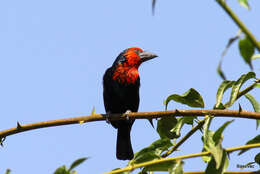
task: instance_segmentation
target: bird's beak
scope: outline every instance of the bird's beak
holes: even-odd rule
[[[144,62],[152,59],[156,57],[159,57],[155,54],[150,52],[143,51],[145,52],[140,53],[139,55],[141,59],[141,62]]]

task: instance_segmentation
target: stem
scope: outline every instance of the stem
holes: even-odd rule
[[[253,89],[254,89],[257,84],[260,83],[260,79],[257,79],[255,82],[243,90],[238,93],[237,98],[237,99],[244,95]]]
[[[49,127],[59,126],[73,124],[79,124],[87,122],[100,121],[105,120],[108,116],[111,121],[118,120],[123,120],[127,119],[125,114],[93,114],[89,116],[84,116],[64,119],[47,121],[40,122],[29,124],[22,124],[18,123],[16,127],[0,131],[0,142],[7,136],[27,131],[37,129]],[[149,119],[165,117],[178,116],[193,116],[195,115],[200,116],[211,115],[217,117],[230,117],[241,118],[256,119],[260,119],[260,113],[243,111],[231,110],[174,110],[170,111],[147,112],[139,112],[126,114],[131,119]]]
[[[131,165],[124,168],[115,170],[105,173],[106,174],[115,174],[128,171],[131,171],[137,168],[139,168],[156,164],[158,164],[166,162],[178,160],[183,159],[185,159],[197,157],[210,155],[210,152],[199,152],[201,153],[196,153],[187,155],[177,156],[179,157],[164,158],[156,160],[148,161],[149,162],[140,163],[135,165]],[[260,147],[260,143],[256,143],[258,144],[253,144],[245,145],[237,147],[229,148],[226,149],[227,152],[231,152],[240,150],[245,149]]]
[[[237,25],[246,35],[254,45],[260,53],[260,44],[256,39],[254,36],[249,30],[236,15],[228,6],[225,2],[224,0],[216,0],[217,2],[225,11],[232,19]]]
[[[204,125],[205,121],[205,119],[201,121],[197,124],[199,125],[197,125],[190,130],[180,141],[167,152],[161,156],[164,158],[170,155],[171,154],[180,146],[191,136]]]

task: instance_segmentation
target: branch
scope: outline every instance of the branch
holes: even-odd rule
[[[134,169],[148,166],[156,164],[158,164],[166,162],[178,160],[191,158],[203,156],[207,156],[211,154],[210,152],[199,152],[201,153],[196,153],[187,155],[177,156],[178,157],[163,158],[156,160],[154,160],[146,162],[133,165],[130,165],[124,168],[115,170],[105,173],[106,174],[117,174],[123,172],[129,171],[133,171]],[[258,144],[253,144],[245,145],[237,147],[230,148],[224,149],[228,152],[239,151],[237,150],[248,149],[253,148],[260,147],[260,143],[256,143]]]
[[[232,19],[237,25],[246,35],[254,45],[260,53],[260,44],[256,39],[254,36],[249,30],[236,15],[228,6],[224,0],[216,0],[219,4]]]
[[[18,127],[8,129],[1,131],[0,132],[0,140],[2,140],[7,136],[27,131],[37,129],[49,127],[59,126],[73,124],[79,124],[87,122],[100,121],[106,120],[109,116],[109,120],[113,121],[116,120],[123,120],[127,119],[125,114],[93,114],[89,116],[84,116],[64,119],[47,121],[40,122],[28,124],[21,125],[18,121],[17,126]],[[256,119],[260,119],[260,113],[243,111],[229,110],[176,110],[169,111],[147,112],[142,112],[130,113],[126,115],[131,119],[150,119],[163,117],[178,116],[193,116],[195,115],[200,116],[211,115],[217,117],[232,117],[241,118]]]

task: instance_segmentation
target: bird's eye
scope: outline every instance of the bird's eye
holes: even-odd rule
[[[126,59],[123,55],[119,60],[118,63],[121,64],[126,61]]]

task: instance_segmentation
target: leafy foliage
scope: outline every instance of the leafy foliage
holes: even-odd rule
[[[8,168],[5,173],[6,174],[10,174],[11,172],[10,168],[9,170]]]
[[[182,95],[174,94],[171,95],[166,99],[164,103],[165,103],[166,111],[167,109],[168,104],[171,100],[175,100],[173,101],[180,103],[187,105],[191,107],[195,107],[204,108],[204,102],[202,97],[201,96],[195,89],[192,88],[190,89]]]
[[[257,164],[260,165],[260,153],[258,153],[255,157],[254,159]]]
[[[134,160],[133,158],[129,163],[131,165],[140,163],[152,160],[161,158],[160,155],[170,147],[172,146],[172,145],[171,141],[167,138],[163,139],[160,139],[154,142],[149,146],[136,153],[134,156]]]
[[[161,138],[166,138],[173,139],[178,137],[178,136],[175,132],[171,132],[172,129],[175,128],[178,122],[178,120],[174,117],[167,117],[165,118],[161,118],[157,123],[157,131],[159,134]]]
[[[250,10],[250,6],[249,5],[248,0],[238,0],[239,4],[245,8],[249,10]]]
[[[81,158],[77,160],[72,163],[69,169],[67,169],[65,165],[62,166],[57,169],[56,170],[54,173],[55,174],[76,174],[78,173],[74,170],[73,169],[78,166],[86,160],[89,158]]]
[[[246,145],[250,144],[259,143],[260,143],[260,135],[257,135],[257,136],[247,142]],[[249,150],[250,149],[243,149],[245,150],[242,150],[237,154],[240,155]]]
[[[240,40],[239,43],[239,47],[240,53],[244,60],[250,67],[252,69],[253,69],[251,61],[253,60],[251,59],[254,53],[255,46],[254,48],[254,46],[251,42],[248,37],[244,37],[246,38]]]
[[[251,95],[248,93],[244,95],[246,96],[245,97],[249,100],[253,107],[255,112],[260,112],[260,105],[256,99]],[[260,120],[256,120],[256,130],[259,126]]]
[[[183,167],[182,169],[183,162],[179,160],[178,161],[174,161],[166,162],[158,164],[151,165],[146,167],[142,170],[142,172],[146,172],[159,171],[168,171],[169,173],[169,174],[178,172],[178,174],[181,172],[183,172]]]
[[[228,50],[233,43],[240,38],[241,30],[239,30],[237,34],[235,35],[237,36],[232,37],[229,39],[227,44],[223,52],[222,53],[221,58],[218,65],[217,70],[218,75],[220,75],[220,77],[224,80],[226,80],[226,77],[221,67],[223,60]]]
[[[222,139],[222,134],[224,130],[229,124],[233,122],[233,120],[225,122],[216,132],[209,130],[210,118],[207,118],[207,121],[205,122],[204,129],[204,133],[202,139],[204,144],[203,149],[210,152],[213,157],[214,158],[204,158],[204,162],[206,159],[206,162],[209,161],[208,168],[210,168],[210,171],[213,171],[212,167],[213,165],[217,172],[221,167],[221,165],[223,170],[224,169],[222,165],[224,164],[222,163],[225,163],[229,160],[223,157],[224,155],[225,157],[225,152],[221,145]]]
[[[216,103],[214,108],[217,109],[222,109],[224,107],[222,103],[221,104],[223,96],[225,91],[230,88],[232,87],[235,82],[236,81],[228,81],[226,80],[222,82],[218,89],[216,99]]]
[[[246,74],[244,74],[232,85],[232,89],[230,98],[229,102],[225,104],[226,109],[227,108],[233,105],[234,103],[237,99],[240,89],[245,82],[250,79],[255,78],[255,74],[254,72],[250,72]]]
[[[214,158],[212,158],[208,164],[208,165],[205,172],[207,174],[220,174],[224,173],[226,169],[228,166],[228,158],[227,154],[223,149],[223,154],[221,160],[220,158],[220,162],[218,165]]]

